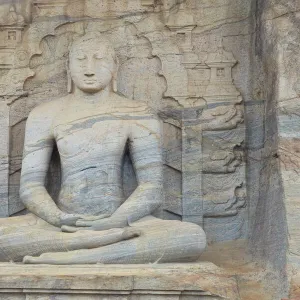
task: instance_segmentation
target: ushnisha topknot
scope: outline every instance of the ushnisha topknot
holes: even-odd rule
[[[69,48],[69,55],[72,55],[73,52],[78,49],[81,44],[88,43],[93,43],[97,46],[98,45],[102,47],[105,46],[107,53],[107,54],[111,55],[116,63],[118,62],[118,61],[115,50],[110,40],[103,34],[97,31],[92,31],[80,36],[77,36],[70,45]]]

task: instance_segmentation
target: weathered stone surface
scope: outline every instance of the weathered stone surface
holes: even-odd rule
[[[23,58],[22,67],[30,66],[30,70],[35,72],[35,76],[26,80],[24,88],[29,94],[28,98],[15,101],[10,106],[10,122],[12,137],[10,144],[12,145],[10,166],[8,212],[12,214],[20,211],[23,207],[18,195],[18,184],[20,176],[20,156],[22,152],[24,120],[35,105],[66,94],[66,78],[65,69],[68,46],[76,35],[83,33],[86,26],[90,30],[109,31],[110,38],[116,48],[120,63],[118,75],[118,90],[129,98],[146,101],[148,105],[166,116],[175,108],[177,117],[168,117],[166,124],[172,123],[179,132],[187,125],[188,119],[194,120],[194,116],[189,114],[188,109],[206,110],[205,99],[211,101],[233,101],[240,93],[232,82],[231,69],[238,60],[233,76],[244,96],[249,94],[248,87],[240,79],[247,73],[248,63],[247,59],[240,55],[240,43],[236,46],[230,37],[226,37],[227,33],[235,30],[234,26],[211,33],[202,34],[197,26],[208,26],[209,19],[198,19],[202,8],[209,14],[210,9],[205,1],[201,4],[190,1],[180,5],[175,1],[168,1],[161,3],[146,3],[142,1],[126,1],[122,4],[114,4],[109,1],[100,5],[95,1],[77,1],[72,9],[69,1],[36,1],[32,4],[15,4],[16,13],[24,16],[26,26],[21,43],[16,50]],[[194,146],[194,155],[188,154],[185,139],[181,138],[184,151],[179,151],[175,170],[173,161],[166,157],[165,172],[165,187],[169,191],[175,188],[171,198],[167,192],[163,214],[166,218],[189,220],[207,227],[209,241],[216,241],[241,238],[245,237],[247,230],[247,208],[240,205],[238,216],[240,224],[236,234],[228,235],[218,234],[218,230],[226,223],[233,229],[237,226],[233,218],[224,215],[223,206],[213,204],[202,199],[207,188],[200,187],[210,180],[210,174],[201,166],[209,147],[203,151]],[[92,19],[86,24],[79,18],[85,15],[93,18],[105,16],[120,16],[119,20],[108,19],[106,20]],[[237,177],[241,177],[237,184],[245,186],[244,164],[240,164],[236,173]],[[132,176],[126,176],[126,193],[135,186]],[[192,139],[189,135],[202,130],[197,124],[186,131],[188,140]],[[233,188],[223,187],[224,191],[230,199],[236,198]],[[189,170],[189,162],[199,160],[198,170]],[[178,134],[166,146],[169,150],[179,138]],[[241,18],[250,11],[244,7],[239,9]],[[208,214],[200,208],[205,203],[209,206]],[[243,138],[243,128],[241,124],[238,144]],[[169,135],[170,127],[165,126],[164,139]],[[215,17],[222,20],[223,16],[221,9]],[[76,22],[69,24],[69,17],[77,17]],[[229,2],[223,6],[230,10],[234,7]],[[203,121],[200,113],[196,118],[196,123]],[[198,178],[191,189],[192,177]],[[3,11],[11,9],[8,4],[3,6]],[[20,70],[18,64],[13,66],[13,70]],[[232,152],[233,143],[226,151]],[[139,12],[147,12],[144,18]],[[65,21],[60,17],[63,13],[66,17]],[[224,220],[219,224],[220,216]],[[218,219],[214,217],[214,209]],[[152,14],[153,10],[158,13]]]
[[[299,50],[299,1],[270,1],[266,0],[256,5],[256,12],[257,31],[255,36],[253,77],[254,91],[254,97],[265,101],[264,129],[263,133],[264,137],[260,134],[264,141],[263,146],[254,145],[249,154],[250,162],[260,165],[260,169],[256,187],[257,191],[251,187],[254,198],[251,215],[251,247],[254,256],[259,258],[262,264],[271,269],[268,280],[277,292],[279,298],[297,298],[295,291],[299,285],[297,280],[299,269],[299,204],[297,151],[298,121],[298,101],[297,82],[299,78],[298,70],[299,62],[298,56]],[[252,180],[256,171],[251,166]],[[251,132],[256,132],[255,127],[253,123]],[[290,288],[293,292],[289,292]]]
[[[236,244],[242,239],[248,240],[248,247],[253,259],[265,271],[256,275],[273,290],[272,300],[290,297],[298,298],[300,265],[299,258],[299,130],[299,0],[234,1],[230,0],[159,0],[103,0],[7,0],[0,3],[0,124],[2,136],[0,151],[0,217],[8,217],[17,214],[27,214],[22,224],[33,226],[36,221],[25,209],[19,195],[22,158],[26,118],[37,106],[68,96],[68,56],[70,44],[86,32],[100,32],[110,38],[118,58],[119,68],[114,89],[139,106],[143,100],[162,120],[162,170],[164,195],[161,208],[155,211],[155,216],[167,220],[165,224],[176,224],[181,220],[198,224],[204,229],[209,245],[213,247],[226,242]],[[63,180],[57,146],[52,156],[45,184],[50,196],[58,203]],[[122,190],[127,200],[139,184],[129,149],[125,149],[122,171]],[[3,299],[25,299],[25,295],[16,293],[12,296],[3,290]],[[257,299],[257,290],[247,296],[241,291],[242,299]],[[178,299],[178,295],[156,295],[156,299]],[[106,299],[121,299],[122,296],[106,295]],[[76,189],[83,188],[84,182],[79,179]],[[214,255],[209,247],[203,257]],[[106,168],[100,177],[105,181],[105,173],[112,174]],[[251,286],[244,276],[240,283]],[[35,294],[27,294],[27,299],[36,299]],[[88,299],[86,295],[76,295],[77,299]],[[57,299],[66,299],[67,295],[56,295]],[[7,227],[15,219],[5,220]],[[155,296],[135,295],[147,299]],[[89,296],[93,299],[103,299],[99,296]],[[41,120],[45,121],[45,114],[41,113]],[[235,260],[232,254],[228,263]],[[237,247],[238,251],[248,252]],[[39,297],[50,298],[44,294]],[[24,256],[27,250],[23,247]]]
[[[238,300],[239,296],[236,278],[210,263],[197,263],[193,264],[132,265],[122,265],[68,266],[29,266],[10,264],[0,264],[0,299],[5,299],[6,295],[10,295],[11,299],[26,299],[41,299],[53,299],[57,300],[68,299],[146,299],[187,299],[219,300],[223,299]],[[13,298],[15,292],[17,297]]]

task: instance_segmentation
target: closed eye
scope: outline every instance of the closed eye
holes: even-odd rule
[[[86,55],[78,55],[76,58],[79,60],[83,60],[86,59]]]
[[[95,54],[94,57],[96,59],[103,59],[103,55],[99,54]]]

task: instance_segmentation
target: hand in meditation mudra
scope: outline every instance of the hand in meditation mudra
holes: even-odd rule
[[[101,35],[87,34],[73,43],[69,54],[70,94],[63,98],[40,105],[31,112],[27,120],[21,178],[20,196],[25,206],[32,213],[22,216],[0,219],[0,261],[22,261],[26,263],[65,264],[110,263],[149,263],[182,262],[196,260],[205,249],[206,239],[204,231],[196,224],[172,220],[162,220],[151,215],[159,208],[163,199],[163,163],[162,159],[160,123],[156,115],[142,102],[130,100],[116,94],[117,59],[112,45]],[[61,161],[62,180],[59,198],[55,203],[45,188],[45,180],[55,142],[58,149]],[[128,198],[124,198],[122,183],[122,172],[125,148],[128,143],[130,155],[137,178],[138,186]]]

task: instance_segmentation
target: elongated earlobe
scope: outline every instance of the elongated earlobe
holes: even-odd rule
[[[112,86],[113,92],[117,93],[118,91],[117,81],[118,73],[119,61],[117,57],[115,59],[115,63],[116,69],[113,76]]]
[[[73,86],[73,82],[71,76],[69,66],[69,60],[67,60],[67,64],[66,62],[67,66],[66,65],[67,72],[67,89],[68,93],[72,93]]]
[[[117,78],[114,77],[113,79],[112,86],[113,92],[116,93],[118,92],[117,82]]]

